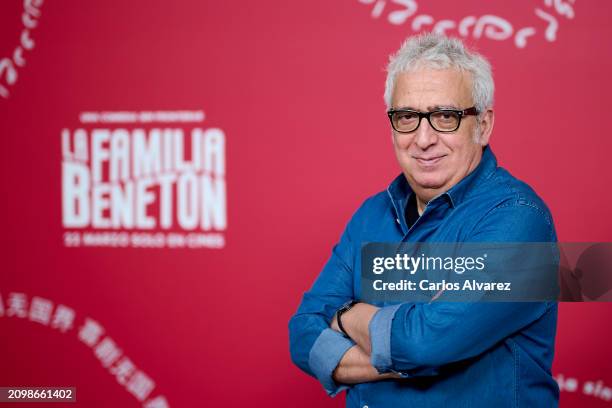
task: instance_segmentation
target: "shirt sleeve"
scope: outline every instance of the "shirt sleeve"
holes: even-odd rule
[[[310,351],[308,364],[315,376],[320,382],[328,394],[333,397],[345,389],[350,388],[346,385],[338,384],[334,381],[332,376],[335,369],[346,352],[355,344],[351,339],[346,337],[340,333],[329,328],[323,330],[317,338]]]
[[[332,377],[333,372],[348,349],[356,343],[328,327],[336,311],[347,301],[354,299],[353,282],[353,244],[350,231],[353,217],[320,274],[309,291],[305,293],[298,309],[289,322],[289,330],[290,350],[292,361],[306,373],[318,379],[330,397],[349,387],[335,383]]]
[[[393,371],[402,373],[406,377],[417,375],[431,375],[439,366],[477,356],[513,334],[541,318],[544,314],[557,309],[553,302],[433,302],[429,303],[406,303],[380,308],[370,322],[369,329],[372,350],[371,361],[380,373]],[[549,212],[535,205],[517,203],[496,208],[485,217],[470,238],[470,242],[556,242],[556,236]]]

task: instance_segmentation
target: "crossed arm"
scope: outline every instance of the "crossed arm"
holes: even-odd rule
[[[470,358],[492,347],[499,341],[542,317],[551,307],[543,303],[449,304],[404,304],[380,308],[361,302],[342,315],[343,326],[350,339],[340,335],[334,315],[341,305],[354,297],[353,282],[353,269],[354,249],[347,229],[328,263],[309,292],[305,294],[297,313],[292,318],[289,325],[292,360],[302,369],[320,380],[330,395],[338,394],[338,384],[351,384],[410,376],[435,375],[437,368],[449,363]],[[545,225],[542,216],[528,205],[519,208],[503,207],[490,214],[485,222],[481,223],[479,233],[471,237],[474,241],[495,242],[500,229],[506,231],[504,238],[510,242],[527,241],[526,237],[543,243],[554,237],[554,231]]]
[[[337,383],[352,384],[388,379],[401,378],[398,374],[392,373],[380,374],[370,361],[371,347],[368,328],[371,320],[374,315],[379,308],[365,303],[357,303],[350,310],[343,314],[342,318],[343,326],[347,333],[356,344],[347,351],[343,356],[333,374],[333,378]],[[331,324],[331,328],[336,331],[340,332],[336,316],[334,316]]]

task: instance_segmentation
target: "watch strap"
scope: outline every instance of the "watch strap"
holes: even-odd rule
[[[347,302],[342,306],[340,307],[336,313],[336,319],[340,330],[345,336],[350,337],[344,328],[342,324],[341,316],[352,308],[355,304],[360,303],[360,302],[356,300],[352,300],[348,302]]]

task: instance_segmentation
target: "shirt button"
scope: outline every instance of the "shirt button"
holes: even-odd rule
[[[364,405],[363,408],[369,408],[368,405]]]
[[[399,225],[400,223],[400,222],[399,218],[396,218],[396,221]],[[364,406],[364,408],[369,408],[366,406]]]

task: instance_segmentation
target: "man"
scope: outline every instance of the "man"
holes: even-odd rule
[[[550,212],[533,190],[498,166],[488,142],[494,125],[493,98],[494,86],[489,64],[483,57],[466,49],[460,40],[425,33],[407,40],[389,62],[385,94],[393,135],[393,147],[402,172],[385,191],[368,198],[352,217],[326,265],[289,323],[291,358],[305,372],[317,378],[331,396],[347,389],[347,407],[550,407],[558,404],[558,388],[551,374],[558,306],[553,302],[479,303],[439,302],[386,304],[354,303],[362,298],[359,280],[361,244],[367,242],[556,242],[556,235]]]

